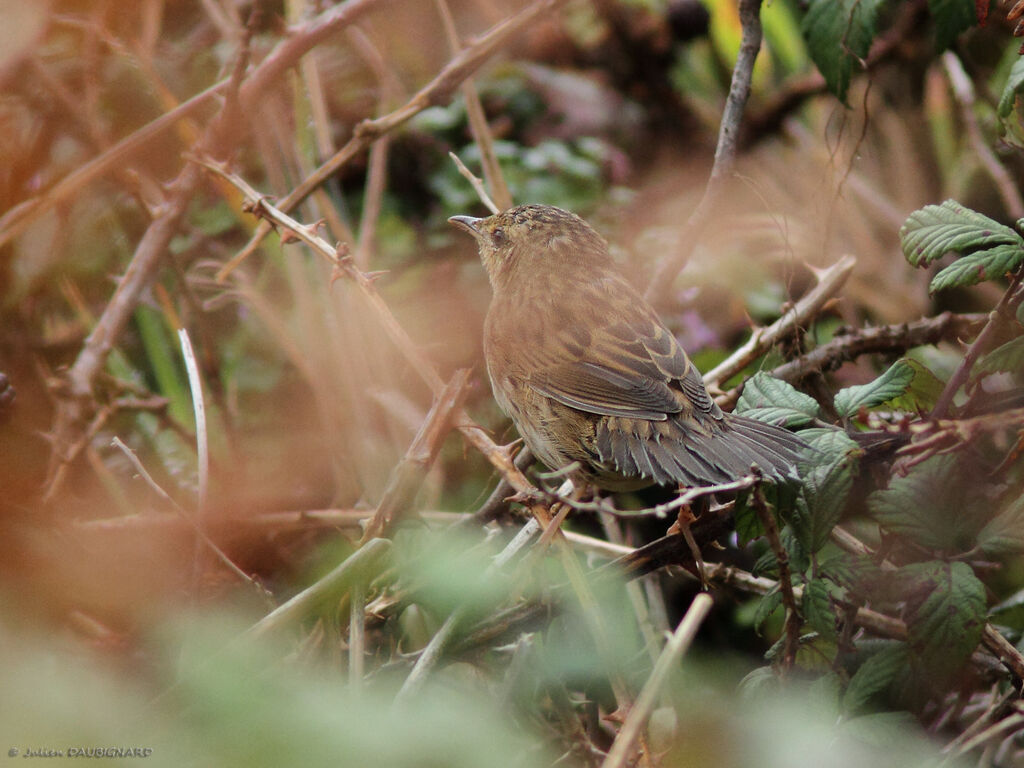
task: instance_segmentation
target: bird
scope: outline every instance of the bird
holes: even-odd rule
[[[447,221],[474,237],[493,292],[484,324],[483,350],[493,395],[535,457],[552,470],[570,472],[602,489],[613,491],[635,490],[649,486],[706,487],[733,482],[750,475],[755,465],[763,478],[777,482],[795,478],[804,442],[782,427],[723,411],[710,396],[702,376],[656,312],[618,269],[605,239],[578,215],[554,206],[527,203],[483,218],[457,215]]]

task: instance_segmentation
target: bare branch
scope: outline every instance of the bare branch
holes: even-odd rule
[[[762,30],[760,18],[761,0],[739,0],[739,14],[742,31],[740,47],[722,117],[713,167],[702,198],[682,229],[678,239],[681,246],[675,254],[656,265],[646,293],[647,298],[656,303],[665,297],[679,272],[684,268],[709,221],[735,164],[737,149],[737,140],[745,107],[749,97],[754,64],[762,43]]]

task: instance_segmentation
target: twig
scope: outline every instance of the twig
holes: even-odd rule
[[[824,77],[818,71],[808,75],[799,75],[779,85],[764,101],[760,109],[749,114],[741,138],[742,144],[748,146],[765,136],[774,135],[787,116],[799,108],[808,98],[826,92],[827,88]],[[926,13],[922,0],[902,4],[902,12],[888,30],[879,35],[874,42],[868,55],[863,62],[863,71],[868,72],[898,55],[908,35],[913,32],[917,32],[921,24],[920,17]]]
[[[69,465],[77,456],[83,445],[84,425],[89,422],[94,406],[92,395],[95,381],[136,307],[143,290],[150,284],[202,178],[198,168],[187,163],[175,180],[168,185],[165,201],[137,245],[131,260],[114,293],[67,374],[67,396],[60,401],[54,421],[52,454],[46,482],[44,501],[51,501],[59,489]],[[245,73],[237,69],[222,83],[225,90],[238,89],[238,100],[243,110],[251,108],[264,96],[270,85],[311,48],[334,32],[351,23],[380,0],[353,0],[341,6],[332,8],[282,42],[257,66],[243,83],[238,83]],[[211,156],[220,156],[234,139],[230,126],[231,110],[223,110],[207,131],[199,145]],[[41,204],[52,205],[53,201],[48,196]],[[0,243],[6,235],[0,230]],[[117,161],[111,155],[110,166]]]
[[[486,120],[486,116],[472,77],[469,77],[460,87],[466,105],[470,128],[481,154],[481,163],[485,177],[498,203],[498,210],[504,210],[512,207],[513,201],[495,152],[492,135]],[[448,0],[436,0],[452,53],[457,54],[462,48],[447,1]],[[481,199],[486,201],[491,198],[481,195]]]
[[[21,203],[10,210],[0,220],[0,247],[19,235],[42,214],[70,198],[86,185],[121,166],[126,158],[145,146],[178,122],[192,117],[228,87],[231,81],[228,76],[127,137],[67,176],[41,196]],[[290,30],[287,38],[279,43],[263,61],[254,68],[241,92],[241,100],[247,109],[266,94],[271,83],[277,80],[309,50],[337,31],[352,23],[376,5],[387,0],[350,0],[324,12],[310,22]]]
[[[621,768],[625,765],[636,739],[651,713],[662,688],[667,683],[674,668],[690,646],[699,628],[713,605],[712,597],[704,592],[695,596],[690,606],[657,661],[604,762],[601,768]]]
[[[1024,656],[990,623],[986,623],[982,635],[982,644],[994,655],[1020,680],[1024,680]],[[835,527],[832,533],[832,540],[845,550],[859,556],[874,557],[875,553],[872,549],[851,534],[841,528]],[[883,571],[894,571],[896,566],[884,559],[878,566]]]
[[[967,380],[976,361],[987,348],[1006,318],[1011,317],[1013,308],[1024,299],[1024,290],[1018,291],[1021,285],[1020,276],[1015,276],[995,307],[989,315],[987,323],[970,346],[938,398],[929,418],[935,420],[943,418],[947,412],[956,394]]]
[[[954,754],[960,756],[965,754],[988,741],[1006,733],[1024,726],[1024,713],[1018,712],[999,721],[961,745]]]
[[[945,312],[937,316],[902,324],[837,331],[832,340],[777,367],[770,372],[772,376],[795,384],[814,373],[826,373],[838,369],[843,363],[854,360],[862,355],[879,353],[898,354],[917,347],[945,341],[955,340],[974,333],[982,327],[987,316],[983,314],[959,314]]]
[[[478,510],[464,520],[460,525],[469,524],[484,525],[500,517],[506,513],[510,505],[510,497],[514,489],[506,477],[502,475],[498,484],[484,503]],[[517,455],[514,462],[515,467],[522,473],[533,463],[533,457],[528,448],[523,448]]]
[[[986,708],[985,712],[953,739],[942,749],[942,753],[962,754],[959,750],[962,745],[992,723],[1013,700],[1018,698],[1019,694],[1016,690],[1010,689],[997,698],[993,694],[993,699],[990,705]]]
[[[209,482],[209,452],[205,402],[203,395],[201,377],[194,351],[187,330],[182,328],[178,332],[192,397],[196,428],[198,488],[197,516],[200,521],[204,520],[207,503]]]
[[[468,180],[479,197],[491,213],[497,213],[501,210],[490,197],[487,192],[482,180],[471,172],[454,152],[449,151],[449,156],[456,165],[461,175]]]
[[[741,27],[741,42],[720,126],[713,167],[702,198],[683,227],[678,240],[681,245],[677,252],[657,265],[647,288],[647,298],[656,302],[667,295],[676,277],[685,266],[709,221],[727,180],[734,167],[737,153],[737,140],[745,107],[750,93],[753,67],[762,42],[762,30],[760,18],[761,0],[739,0],[739,15]]]
[[[410,505],[426,472],[433,464],[450,429],[453,415],[459,411],[467,391],[470,373],[469,369],[461,369],[455,373],[435,401],[402,460],[393,470],[383,496],[367,526],[362,539],[363,543],[375,537],[387,535],[396,522],[402,508]]]
[[[469,610],[468,604],[463,603],[454,610],[423,651],[395,698],[397,704],[415,694],[423,685],[429,672],[436,666],[449,643],[457,626],[465,617]],[[533,537],[540,528],[537,520],[531,519],[523,527],[486,570],[482,578],[487,579],[508,563]]]
[[[835,264],[818,274],[819,283],[770,326],[755,330],[748,341],[721,363],[705,375],[704,379],[709,388],[720,388],[725,382],[774,345],[808,323],[834,295],[838,293],[851,273],[857,261],[852,255],[846,255]],[[730,393],[718,402],[732,404],[738,396]]]
[[[152,477],[132,449],[115,436],[111,444],[121,450],[132,464],[136,471],[156,494],[173,508],[184,522],[191,526],[200,540],[208,546],[227,568],[245,582],[255,588],[262,598],[270,598],[266,590],[234,563],[208,535],[203,529],[197,520],[175,501]]]
[[[510,38],[532,24],[541,16],[562,6],[568,0],[537,0],[517,14],[497,24],[475,42],[449,61],[437,76],[412,97],[405,105],[385,116],[358,124],[351,139],[335,154],[278,203],[278,207],[285,213],[290,211],[349,161],[369,147],[376,139],[402,125],[424,109],[447,102],[456,88],[479,68],[490,56]],[[254,251],[271,230],[269,224],[261,223],[248,243],[217,274],[217,281],[224,281],[231,271]]]
[[[350,589],[354,583],[368,583],[373,576],[377,574],[390,554],[391,542],[385,539],[374,539],[356,551],[329,573],[267,615],[247,631],[250,636],[261,637],[301,620],[314,606],[332,596],[341,594]]]
[[[785,631],[782,665],[783,671],[790,671],[795,663],[799,642],[800,616],[794,591],[788,553],[781,541],[777,524],[760,488],[754,488],[751,494],[751,502],[765,531],[766,538],[775,556],[779,574],[779,587],[786,612],[784,633]]]
[[[300,240],[335,266],[339,273],[351,279],[362,292],[375,312],[385,331],[417,373],[436,395],[442,391],[445,385],[430,361],[423,354],[401,326],[375,288],[373,278],[357,269],[342,249],[334,248],[316,232],[315,228],[303,225],[271,204],[244,180],[217,164],[199,160],[194,161],[225,179],[242,191],[247,200],[247,210],[289,233],[289,237]],[[507,450],[495,444],[483,428],[475,424],[461,408],[454,418],[454,423],[466,440],[484,455],[505,477],[515,491],[534,498],[542,495],[514,464]]]
[[[984,137],[976,115],[974,111],[975,97],[974,87],[958,56],[953,51],[946,51],[942,56],[942,62],[960,107],[960,113],[967,131],[968,139],[978,159],[994,183],[1008,214],[1016,220],[1024,216],[1024,201],[1014,179],[992,150]]]

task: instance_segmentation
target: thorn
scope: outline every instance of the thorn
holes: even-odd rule
[[[365,278],[366,278],[368,282],[372,283],[384,276],[389,274],[390,270],[380,270],[363,273]]]
[[[280,235],[280,240],[282,244],[286,244],[300,241],[300,238],[295,235],[292,231],[288,230],[284,230]]]

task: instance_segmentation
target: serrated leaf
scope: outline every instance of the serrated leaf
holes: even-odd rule
[[[811,0],[801,25],[801,30],[807,42],[809,54],[823,76],[830,91],[846,105],[846,95],[855,62],[865,58],[876,33],[876,17],[883,0]]]
[[[910,590],[904,615],[908,628],[908,641],[911,649],[917,654],[933,674],[944,677],[958,670],[977,646],[980,641],[986,617],[985,587],[967,563],[931,561],[911,565],[901,569],[901,577],[908,577]]]
[[[982,358],[975,367],[976,374],[1001,372],[1017,373],[1024,370],[1024,335],[1011,340],[991,351]]]
[[[903,395],[908,391],[915,375],[915,369],[905,360],[898,360],[886,371],[873,381],[867,384],[853,386],[842,389],[835,395],[834,404],[839,415],[847,419],[855,415],[861,408],[870,409]]]
[[[926,549],[949,551],[966,551],[974,547],[975,537],[987,518],[981,508],[989,503],[979,495],[977,485],[967,481],[955,455],[940,455],[918,464],[904,477],[894,477],[887,488],[873,492],[868,499],[868,508],[873,517],[889,532],[907,537]]]
[[[1004,119],[1010,116],[1014,108],[1017,96],[1024,87],[1024,58],[1017,57],[1010,71],[1008,78],[1001,95],[997,110],[999,117]]]
[[[884,648],[864,661],[850,680],[842,701],[843,710],[849,715],[861,710],[873,696],[887,689],[899,672],[907,665],[909,649],[903,642]]]
[[[737,498],[734,515],[735,527],[739,545],[746,546],[749,542],[762,536],[765,532],[759,516],[756,510],[749,502],[749,493],[744,493]]]
[[[805,584],[801,606],[804,618],[809,625],[826,639],[833,640],[837,637],[836,614],[834,604],[834,599],[841,599],[844,593],[841,587],[826,579],[820,578],[814,578]]]
[[[826,430],[817,435],[809,444],[818,451],[813,461],[803,462],[800,466],[802,492],[792,513],[788,516],[793,532],[803,551],[812,554],[818,551],[828,540],[831,530],[838,522],[843,512],[852,483],[860,453],[858,445],[840,430]]]
[[[975,252],[958,259],[935,275],[928,289],[932,293],[952,287],[963,287],[973,285],[981,281],[999,278],[1009,272],[1016,271],[1024,261],[1024,243],[998,245],[993,248]]]
[[[936,47],[938,51],[943,51],[951,45],[959,34],[973,26],[977,23],[974,0],[929,0],[929,8],[935,24]]]
[[[760,633],[760,628],[764,623],[782,604],[782,594],[777,585],[773,589],[762,597],[755,613],[753,626],[756,632]]]
[[[926,265],[950,252],[961,252],[978,247],[1004,244],[1021,246],[1024,242],[1016,231],[961,205],[953,200],[947,200],[939,205],[930,205],[916,211],[909,216],[900,231],[901,244],[905,256],[909,263],[915,266]]]
[[[1010,503],[982,528],[977,537],[978,546],[988,555],[1004,555],[1024,552],[1024,497],[1019,497]]]
[[[818,404],[813,398],[797,390],[789,384],[764,373],[759,372],[749,379],[744,386],[743,392],[736,404],[735,412],[765,422],[787,427],[794,427],[811,423],[819,414]]]
[[[923,412],[930,411],[935,405],[945,386],[944,382],[940,379],[924,364],[911,358],[903,358],[902,362],[912,368],[914,372],[913,380],[905,393],[890,400],[888,404],[892,409],[912,412]]]

